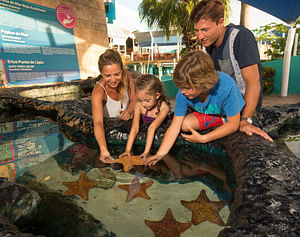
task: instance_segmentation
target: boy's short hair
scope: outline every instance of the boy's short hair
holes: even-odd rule
[[[203,0],[194,6],[194,7],[191,12],[190,17],[191,23],[192,21],[195,25],[200,19],[210,19],[218,24],[219,20],[222,18],[224,18],[224,3],[219,0]]]
[[[174,70],[173,76],[173,80],[176,86],[180,88],[184,87],[188,85],[191,88],[200,88],[211,89],[218,82],[219,78],[218,74],[214,67],[214,64],[211,58],[207,54],[202,51],[191,51],[184,55],[179,61]]]

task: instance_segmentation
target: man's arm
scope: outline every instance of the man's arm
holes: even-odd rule
[[[259,71],[258,66],[259,65],[255,64],[242,68],[241,71],[243,79],[244,80],[246,85],[246,89],[244,97],[246,103],[242,113],[242,118],[244,117],[248,117],[252,118],[256,109],[257,104],[259,100],[260,92],[261,89]],[[240,131],[244,132],[248,135],[252,135],[253,133],[257,134],[270,141],[273,142],[272,138],[269,135],[259,128],[250,124],[247,121],[243,120],[240,123]]]

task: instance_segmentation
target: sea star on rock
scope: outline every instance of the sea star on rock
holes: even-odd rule
[[[209,200],[206,194],[205,190],[202,190],[199,195],[197,199],[193,201],[187,201],[181,200],[181,203],[192,212],[192,224],[196,225],[201,223],[205,221],[209,221],[216,224],[223,226],[225,226],[225,224],[219,214],[219,211],[225,206],[226,202],[226,200],[220,201],[213,201]]]
[[[134,165],[143,165],[145,164],[143,160],[138,156],[126,156],[128,155],[124,156],[118,159],[114,160],[113,164],[114,163],[119,163],[123,165],[124,172],[128,172]]]
[[[71,182],[63,182],[63,186],[64,184],[67,188],[68,186],[68,190],[63,193],[62,192],[62,196],[78,195],[79,196],[83,199],[86,200],[88,200],[88,195],[89,189],[90,189],[98,185],[99,183],[99,181],[91,181],[86,178],[86,174],[84,171],[80,176],[78,180]]]
[[[125,190],[128,191],[126,202],[130,202],[133,199],[137,197],[140,197],[148,200],[151,199],[147,193],[146,190],[148,188],[153,184],[153,181],[149,181],[141,184],[138,177],[136,176],[134,176],[132,181],[131,184],[127,184],[119,185],[120,188]]]
[[[176,221],[173,216],[172,212],[170,208],[169,207],[165,215],[162,220],[158,221],[155,221],[145,220],[145,224],[153,231],[156,237],[180,237],[180,234],[189,228],[190,228],[191,224],[192,223],[183,223]]]

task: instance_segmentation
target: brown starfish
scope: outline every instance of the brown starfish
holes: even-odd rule
[[[69,182],[63,182],[63,186],[64,184],[67,188],[68,186],[68,190],[63,193],[62,192],[62,196],[66,196],[75,195],[75,194],[81,197],[82,199],[87,200],[88,200],[88,190],[92,188],[99,184],[99,181],[91,181],[86,178],[86,174],[87,173],[83,172],[77,181]]]
[[[122,164],[125,172],[129,171],[132,167],[132,166],[137,165],[143,165],[145,164],[143,160],[138,156],[126,156],[128,155],[124,156],[118,159],[114,160],[113,164],[114,163],[118,163]]]
[[[219,211],[225,206],[226,202],[226,200],[220,201],[213,201],[209,200],[206,194],[205,190],[202,190],[199,195],[197,199],[193,201],[187,201],[181,200],[181,203],[192,212],[192,224],[196,225],[201,223],[205,221],[209,221],[216,224],[223,226],[225,226],[225,224],[219,214]]]
[[[190,227],[192,223],[182,223],[175,220],[173,216],[172,212],[170,208],[169,207],[165,215],[162,220],[159,221],[155,221],[145,220],[145,224],[153,231],[156,237],[180,237],[180,234]]]
[[[146,192],[146,189],[150,187],[153,183],[153,181],[149,181],[141,184],[137,176],[134,176],[134,177],[131,184],[129,185],[119,185],[120,188],[125,190],[128,191],[128,196],[127,194],[126,202],[130,202],[133,199],[139,196],[140,197],[148,200],[151,199]]]

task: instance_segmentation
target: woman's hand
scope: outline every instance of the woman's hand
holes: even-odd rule
[[[113,163],[115,159],[111,156],[109,152],[101,152],[100,157],[99,159],[104,163]]]
[[[130,119],[132,119],[133,115],[133,113],[128,110],[123,110],[125,111],[120,111],[120,119],[122,120],[126,120],[126,121]]]

